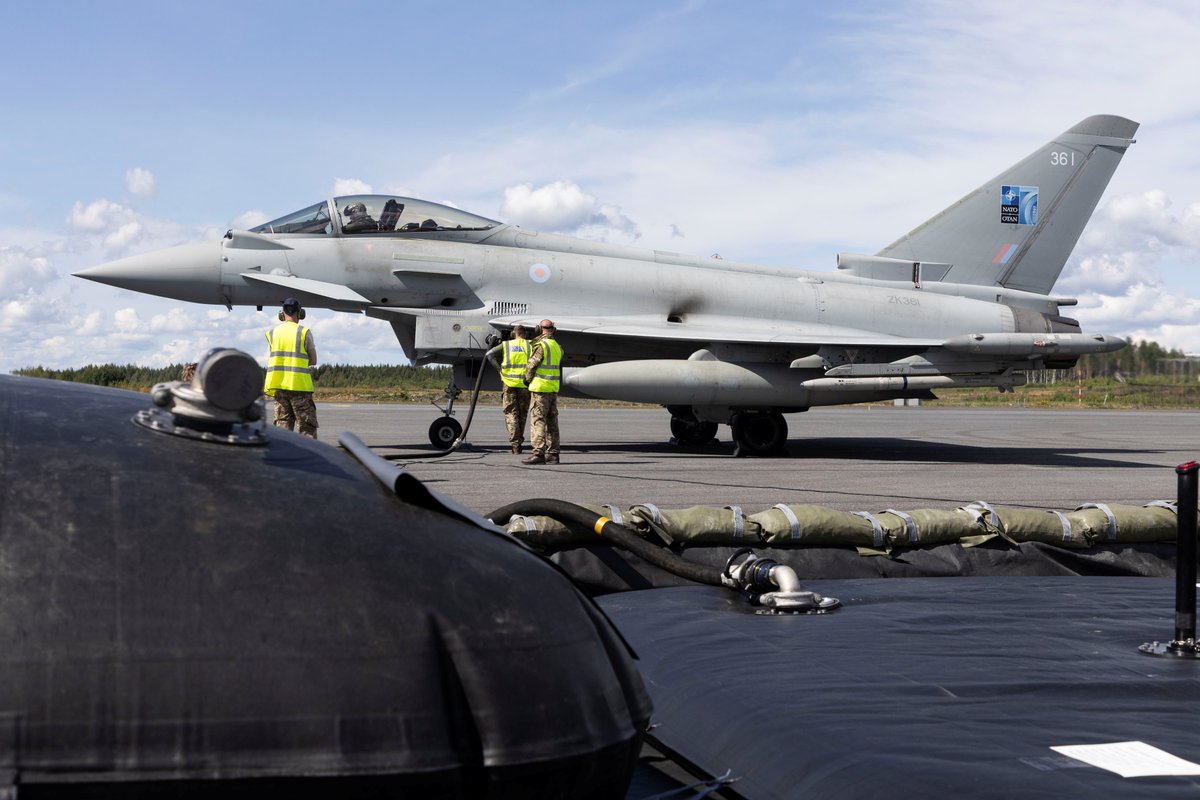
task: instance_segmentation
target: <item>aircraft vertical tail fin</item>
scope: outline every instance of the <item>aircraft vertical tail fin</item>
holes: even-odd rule
[[[879,256],[915,261],[948,263],[952,265],[941,280],[954,283],[993,285],[1045,294],[1050,292],[1139,125],[1120,116],[1098,115],[1083,120],[1012,167],[879,252]]]

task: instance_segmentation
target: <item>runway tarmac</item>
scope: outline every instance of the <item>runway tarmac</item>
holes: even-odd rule
[[[1142,504],[1159,499],[1176,499],[1175,465],[1200,458],[1200,412],[1033,409],[968,409],[882,406],[817,409],[787,416],[790,432],[786,455],[773,458],[733,458],[729,429],[721,425],[714,445],[684,448],[671,443],[666,410],[633,408],[562,408],[562,464],[528,467],[509,451],[501,409],[481,406],[476,412],[464,447],[448,457],[398,460],[429,487],[482,514],[523,498],[548,497],[588,504],[630,505],[649,502],[664,508],[739,505],[749,514],[779,503],[812,503],[845,510],[948,508],[976,500],[1035,508],[1070,510],[1085,502]],[[426,431],[439,412],[428,405],[322,404],[319,409],[321,439],[335,445],[338,433],[349,430],[382,455],[435,453]],[[466,404],[454,416],[465,424]]]
[[[442,458],[414,458],[434,452],[426,431],[439,412],[428,405],[375,404],[320,404],[320,438],[335,445],[337,434],[349,430],[382,455],[413,455],[398,461],[429,487],[482,514],[527,498],[558,498],[586,504],[654,504],[671,510],[697,505],[740,505],[748,514],[781,503],[811,503],[848,511],[932,509],[977,501],[1067,511],[1083,503],[1141,504],[1176,497],[1175,465],[1200,458],[1200,413],[1185,411],[962,409],[919,407],[852,407],[821,409],[786,416],[790,433],[786,457],[734,458],[729,428],[720,426],[717,444],[690,448],[671,444],[666,410],[625,408],[566,408],[560,413],[563,464],[528,467],[510,452],[499,407],[478,408],[463,449]],[[466,423],[465,404],[455,418]]]

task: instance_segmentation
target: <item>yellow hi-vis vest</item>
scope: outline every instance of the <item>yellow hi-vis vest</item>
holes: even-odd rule
[[[561,347],[554,339],[542,339],[539,343],[543,348],[544,357],[535,372],[534,377],[529,386],[530,392],[543,393],[556,393],[560,391],[561,365],[563,352]]]
[[[524,375],[530,351],[530,342],[525,339],[515,338],[504,342],[504,352],[500,370],[501,378],[505,386],[525,388]]]
[[[263,393],[273,396],[277,389],[304,392],[313,392],[313,384],[306,343],[309,330],[295,322],[285,321],[276,326],[272,331],[266,334],[270,349]]]

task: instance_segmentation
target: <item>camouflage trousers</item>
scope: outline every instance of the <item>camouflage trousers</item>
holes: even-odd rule
[[[274,395],[275,403],[274,425],[295,431],[298,422],[300,434],[316,439],[318,426],[316,408],[312,393],[278,389]]]
[[[531,434],[532,448],[534,452],[543,455],[552,454],[557,455],[559,451],[560,439],[558,422],[557,393],[531,392]]]
[[[504,385],[502,393],[503,412],[511,445],[519,445],[523,443],[527,419],[529,415],[530,405],[530,393],[528,389],[523,387],[512,387]]]

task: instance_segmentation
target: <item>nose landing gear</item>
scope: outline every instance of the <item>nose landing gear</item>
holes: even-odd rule
[[[435,420],[431,425],[428,432],[429,440],[433,446],[443,449],[450,447],[462,433],[462,427],[458,421],[452,417],[446,416]]]
[[[462,425],[452,416],[455,399],[463,392],[451,379],[444,391],[447,399],[445,409],[435,401],[431,400],[430,404],[443,412],[444,416],[433,421],[428,430],[429,440],[433,446],[442,449],[448,448],[462,435]]]

